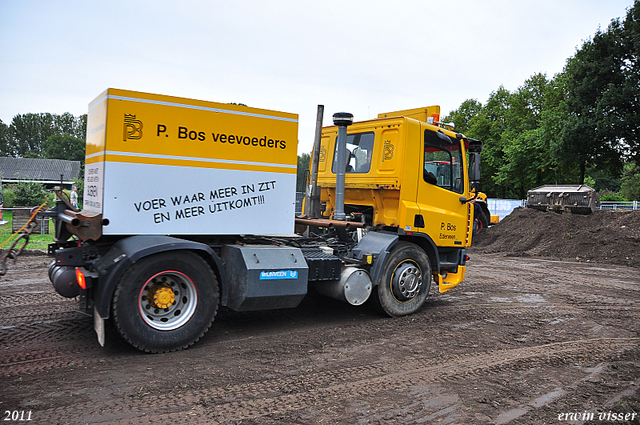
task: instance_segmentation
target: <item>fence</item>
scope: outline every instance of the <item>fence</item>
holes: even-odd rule
[[[517,207],[526,207],[526,200],[499,199],[495,198],[487,198],[487,205],[489,210],[491,214],[497,214],[501,222],[504,218],[508,215]]]
[[[501,220],[513,211],[517,207],[526,207],[526,200],[493,199],[489,198],[487,200],[488,207],[491,214],[498,214]],[[636,201],[621,202],[617,201],[600,201],[600,205],[597,209],[606,210],[638,210],[640,202]]]
[[[12,215],[12,232],[15,232],[21,229],[31,217],[32,210],[38,207],[32,207],[2,208],[0,205],[0,224],[5,224],[9,221],[4,218],[4,213],[10,211]],[[36,218],[36,226],[31,234],[49,234],[49,228],[50,218],[47,217],[40,216]]]
[[[305,194],[304,192],[296,192],[296,197],[295,214],[297,215],[301,215],[302,213],[302,205]]]
[[[639,205],[639,201],[630,201],[626,202],[612,201],[600,201],[599,209],[607,209],[616,210],[620,209],[627,210],[638,210]]]

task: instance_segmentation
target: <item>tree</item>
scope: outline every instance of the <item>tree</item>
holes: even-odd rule
[[[463,102],[459,108],[449,113],[449,115],[442,119],[445,122],[453,122],[455,131],[457,132],[466,134],[469,130],[471,120],[481,112],[482,108],[482,104],[475,99],[468,99]]]
[[[0,156],[11,156],[11,141],[10,130],[8,126],[0,119]]]
[[[502,143],[504,156],[494,180],[501,185],[513,187],[518,198],[524,198],[529,189],[549,183],[558,183],[558,175],[559,161],[556,154],[563,132],[562,125],[566,119],[566,105],[564,101],[563,77],[560,75],[550,80],[543,74],[536,74],[531,77],[509,97]]]
[[[11,124],[12,148],[14,156],[21,157],[39,157],[41,153],[41,142],[56,133],[53,124],[53,118],[51,114],[39,114],[29,113],[27,114],[19,114],[14,117]]]
[[[496,175],[498,170],[504,161],[504,154],[502,133],[504,132],[506,112],[508,108],[508,100],[510,96],[510,92],[501,86],[497,91],[491,93],[486,105],[482,109],[479,114],[471,118],[469,122],[469,130],[467,135],[483,141],[484,143],[481,166],[483,189],[489,196],[506,198],[515,196],[510,187],[500,184],[496,179]]]
[[[42,157],[49,159],[60,159],[84,162],[85,154],[85,141],[76,137],[66,134],[57,134],[49,137],[42,145]]]
[[[79,117],[76,117],[67,112],[60,115],[54,115],[54,126],[56,130],[56,134],[66,134],[80,139],[84,139],[86,134],[86,119],[87,115],[85,114]]]
[[[613,175],[619,175],[622,169],[624,155],[634,150],[637,157],[639,115],[640,69],[637,62],[638,54],[633,52],[633,44],[640,44],[637,39],[640,33],[632,34],[637,28],[640,11],[640,2],[636,0],[634,7],[628,13],[629,23],[626,30],[618,19],[612,21],[606,31],[598,30],[591,40],[586,41],[573,57],[568,60],[565,69],[567,77],[567,103],[569,114],[563,145],[567,160],[575,162],[579,168],[579,176],[578,183],[583,183],[587,166],[595,166]]]
[[[497,183],[503,186],[512,186],[518,198],[523,198],[529,188],[534,185],[533,180],[540,180],[540,170],[544,161],[544,142],[540,142],[540,133],[538,129],[539,116],[543,108],[545,87],[547,83],[546,76],[539,74],[533,76],[515,92],[510,95],[507,101],[508,108],[505,113],[501,144],[503,152],[503,157],[494,178]]]
[[[640,0],[635,0],[633,6],[629,8],[621,30],[621,44],[622,56],[617,58],[624,81],[621,85],[610,90],[603,96],[603,103],[611,113],[611,120],[620,138],[628,148],[628,157],[640,166]]]
[[[610,191],[615,192],[620,191],[622,180],[621,178],[617,178],[597,168],[591,167],[586,170],[587,175],[585,178],[585,184],[593,188],[598,192]],[[593,180],[592,184],[589,184],[588,179],[589,177]]]
[[[535,74],[513,93],[501,87],[492,93],[484,106],[475,100],[466,100],[458,109],[451,112],[444,120],[454,122],[456,130],[484,142],[482,161],[483,189],[490,197],[523,198],[529,188],[546,184],[568,184],[583,183],[589,174],[599,190],[619,188],[620,174],[625,160],[640,164],[640,0],[635,0],[624,21],[613,20],[605,32],[600,30],[568,59],[564,71],[549,79],[545,74]],[[628,181],[636,181],[627,176]]]
[[[640,167],[634,161],[625,165],[622,178],[622,185],[620,190],[620,194],[625,198],[629,200],[633,200],[640,201]]]
[[[85,140],[86,140],[87,126],[87,114],[83,114],[77,118],[76,132],[75,137]]]
[[[5,153],[6,155],[18,157],[29,157],[38,158],[43,156],[43,145],[50,136],[65,134],[80,139],[85,139],[87,118],[86,114],[76,118],[68,112],[61,115],[56,115],[48,113],[30,113],[14,116],[8,132]]]
[[[306,153],[297,156],[297,178],[296,191],[301,192],[305,192],[306,181],[305,176],[306,172],[309,168],[311,158],[311,154]]]

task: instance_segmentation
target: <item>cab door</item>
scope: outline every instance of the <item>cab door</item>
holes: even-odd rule
[[[416,218],[416,225],[422,224],[423,228],[418,230],[428,234],[439,247],[462,247],[466,246],[469,222],[469,202],[462,203],[460,198],[468,195],[468,180],[466,173],[464,152],[460,140],[449,136],[441,129],[424,124],[421,129],[422,144],[421,148],[422,164],[423,171],[418,178],[417,202],[423,222]]]

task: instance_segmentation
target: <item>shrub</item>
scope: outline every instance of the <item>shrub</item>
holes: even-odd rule
[[[46,194],[43,188],[42,184],[33,182],[19,182],[16,186],[14,190],[15,193],[14,206],[25,206],[29,207],[38,206],[45,202]]]
[[[51,192],[46,195],[47,205],[47,207],[51,207],[55,206],[56,197],[55,193]]]
[[[15,204],[15,198],[16,196],[13,190],[9,188],[2,190],[3,196],[3,206],[6,208],[12,208]]]
[[[625,198],[625,197],[618,193],[613,192],[609,192],[599,197],[600,202],[601,201],[608,201],[625,202],[629,200]]]

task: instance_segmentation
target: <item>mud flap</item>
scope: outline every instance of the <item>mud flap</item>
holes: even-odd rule
[[[448,273],[444,279],[441,274],[433,273],[434,279],[438,284],[440,294],[443,293],[454,287],[460,283],[464,280],[466,270],[466,266],[458,266],[458,273]]]
[[[385,232],[369,232],[364,236],[353,250],[354,257],[360,260],[364,259],[367,255],[372,255],[375,259],[371,268],[370,273],[374,286],[378,285],[382,276],[382,271],[385,261],[386,256],[390,253],[392,246],[400,239],[397,234]]]
[[[104,320],[99,314],[96,308],[94,306],[94,329],[97,335],[98,341],[102,348],[103,346],[104,348],[105,340],[105,333]]]

